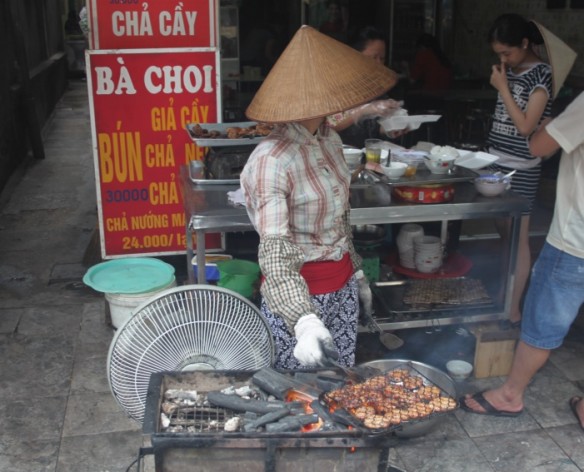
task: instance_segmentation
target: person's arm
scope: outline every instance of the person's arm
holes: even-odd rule
[[[304,262],[305,256],[301,248],[292,242],[289,223],[288,197],[289,193],[288,174],[283,166],[283,159],[272,156],[270,147],[265,142],[259,144],[255,151],[260,153],[249,167],[244,168],[240,179],[246,200],[247,211],[260,239],[258,250],[258,260],[264,279],[261,288],[261,292],[270,310],[282,317],[291,331],[301,316],[307,313],[318,313],[311,301],[309,291],[305,280],[299,273]]]
[[[498,91],[509,115],[521,136],[527,137],[535,130],[544,112],[549,98],[546,90],[542,87],[535,89],[530,95],[525,112],[517,105],[509,88],[506,73],[506,68],[504,64],[492,66],[492,72],[490,80],[491,85]]]
[[[544,158],[549,157],[557,152],[560,148],[559,143],[546,131],[546,126],[552,119],[548,119],[543,122],[539,129],[532,135],[529,141],[529,148],[532,155]]]
[[[337,121],[332,124],[333,129],[338,132],[343,130],[354,124],[355,124],[364,119],[384,116],[388,115],[393,111],[401,107],[400,102],[390,99],[385,100],[376,100],[354,108],[343,113]]]

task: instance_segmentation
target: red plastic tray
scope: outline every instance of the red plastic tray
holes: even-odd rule
[[[435,273],[423,273],[419,272],[415,269],[405,268],[399,264],[399,258],[397,253],[393,252],[390,253],[385,262],[387,265],[391,266],[394,272],[413,278],[426,279],[460,277],[466,275],[472,267],[472,261],[468,258],[457,252],[448,255],[439,271]]]

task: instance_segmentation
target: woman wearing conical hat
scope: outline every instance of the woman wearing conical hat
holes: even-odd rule
[[[512,327],[519,325],[521,317],[520,303],[531,270],[531,258],[529,244],[529,221],[539,182],[541,170],[541,159],[531,154],[528,144],[528,138],[545,118],[550,116],[552,102],[559,91],[575,59],[575,53],[558,38],[541,25],[516,14],[504,14],[497,18],[489,31],[488,38],[490,45],[499,58],[500,63],[492,67],[490,83],[499,93],[487,142],[490,153],[500,156],[491,170],[507,173],[516,170],[510,185],[514,191],[528,199],[530,208],[522,214],[515,279],[509,316]],[[497,223],[499,232],[503,235],[509,234],[509,221]],[[548,62],[544,61],[538,50],[538,45],[544,45]]]
[[[391,88],[398,81],[395,73],[351,48],[307,26],[303,26],[297,32],[268,75],[246,111],[247,117],[252,120],[277,124],[272,133],[255,148],[241,174],[241,183],[249,216],[260,237],[258,259],[263,275],[261,310],[270,325],[276,344],[275,368],[292,369],[323,364],[325,350],[330,355],[337,355],[340,363],[348,367],[354,363],[359,305],[360,300],[365,310],[371,311],[371,290],[361,268],[361,259],[354,250],[349,219],[349,196],[350,172],[343,157],[341,138],[324,122],[327,116],[368,102]]]

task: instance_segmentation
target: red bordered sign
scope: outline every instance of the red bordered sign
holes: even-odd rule
[[[89,92],[102,254],[104,258],[132,254],[183,254],[185,250],[185,215],[179,183],[180,166],[203,158],[204,148],[196,147],[185,130],[186,124],[193,122],[216,122],[220,108],[219,53],[215,48],[181,48],[148,50],[88,51],[86,55],[88,88]],[[218,241],[209,241],[209,249],[220,247],[221,235],[213,235]]]
[[[91,0],[88,8],[89,40],[91,49],[173,48],[180,47],[216,47],[217,1],[213,0]]]

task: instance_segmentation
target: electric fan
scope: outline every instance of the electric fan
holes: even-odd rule
[[[123,410],[133,419],[142,422],[150,377],[152,373],[167,371],[212,370],[256,370],[272,365],[274,357],[274,347],[270,328],[258,309],[250,301],[233,291],[211,285],[188,285],[165,290],[138,307],[133,315],[117,330],[109,349],[107,367],[107,373],[111,391]]]

